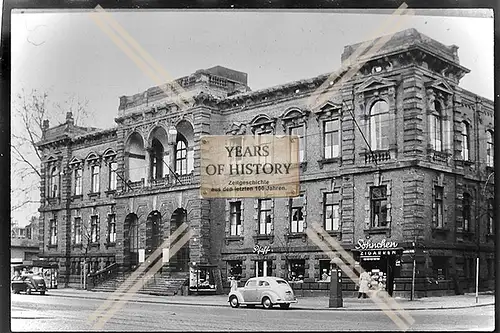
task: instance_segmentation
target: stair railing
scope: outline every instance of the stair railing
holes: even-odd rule
[[[92,273],[89,274],[87,280],[87,290],[91,291],[99,285],[103,283],[116,277],[118,273],[118,263],[114,263],[96,272]]]

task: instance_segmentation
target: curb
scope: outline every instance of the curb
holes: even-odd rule
[[[195,304],[186,302],[172,301],[143,300],[131,299],[126,301],[128,302],[154,304],[165,304],[176,305],[193,306],[216,307],[229,307],[229,305],[224,303],[225,304]],[[344,308],[346,307],[338,308],[312,307],[302,307],[299,305],[290,307],[291,310],[326,311],[373,311],[371,312],[377,311],[381,312],[385,310],[378,308]],[[494,301],[493,303],[477,304],[462,306],[421,307],[413,308],[401,308],[405,311],[414,311],[437,310],[459,309],[481,307],[495,305]],[[73,298],[77,297],[78,298],[90,299],[108,301],[124,301],[118,297],[110,298],[104,298],[88,296],[84,297],[77,295],[65,295],[49,294],[49,296],[60,297]],[[396,311],[393,308],[392,311]]]

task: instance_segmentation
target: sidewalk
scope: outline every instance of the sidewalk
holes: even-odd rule
[[[168,304],[213,306],[229,307],[227,300],[227,295],[193,296],[159,296],[139,294],[131,294],[107,292],[96,292],[67,288],[62,289],[49,289],[47,294],[51,296],[62,297],[109,300],[115,300],[126,299],[133,302]],[[407,299],[394,298],[401,308],[409,310],[450,309],[466,308],[491,305],[495,305],[495,297],[493,293],[485,293],[479,295],[478,303],[475,304],[475,294],[469,294],[454,296],[432,297],[422,298],[411,301]],[[342,308],[328,308],[329,298],[324,296],[317,297],[297,297],[298,303],[292,304],[292,308],[305,310],[354,311],[381,311],[380,307],[370,299],[344,298]]]

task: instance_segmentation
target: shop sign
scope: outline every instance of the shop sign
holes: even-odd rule
[[[397,251],[395,250],[369,250],[367,251],[361,251],[360,255],[363,256],[373,256],[390,255],[395,255]]]
[[[270,246],[261,246],[257,244],[258,245],[255,245],[253,249],[253,253],[261,254],[265,255],[269,252],[271,251]]]
[[[375,249],[380,249],[397,248],[399,243],[390,241],[390,242],[385,239],[383,239],[379,242],[374,243],[369,240],[366,241],[362,239],[359,239],[357,244],[355,248],[358,249],[364,250]]]

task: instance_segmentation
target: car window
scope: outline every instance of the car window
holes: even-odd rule
[[[280,284],[288,285],[288,283],[284,280],[276,280],[277,283]]]
[[[252,287],[256,286],[256,282],[258,281],[254,280],[249,280],[246,285],[246,287]]]
[[[259,281],[259,286],[269,286],[269,283],[266,281],[261,281],[263,280]]]

